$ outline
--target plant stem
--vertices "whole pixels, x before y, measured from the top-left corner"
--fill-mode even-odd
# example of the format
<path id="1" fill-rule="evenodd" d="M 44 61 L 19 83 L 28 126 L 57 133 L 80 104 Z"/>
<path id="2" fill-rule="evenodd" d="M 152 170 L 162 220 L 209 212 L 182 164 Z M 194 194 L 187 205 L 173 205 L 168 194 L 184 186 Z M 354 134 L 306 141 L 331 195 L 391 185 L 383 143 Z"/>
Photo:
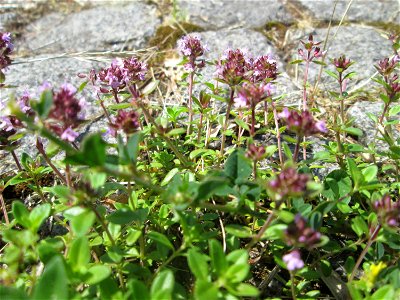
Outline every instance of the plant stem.
<path id="1" fill-rule="evenodd" d="M 174 153 L 182 164 L 186 167 L 190 167 L 190 163 L 187 160 L 180 152 L 178 149 L 165 134 L 163 130 L 155 121 L 151 115 L 141 102 L 138 101 L 137 104 L 142 110 L 143 113 L 150 123 L 153 124 L 156 129 L 158 134 L 162 137 L 169 147 Z"/>
<path id="2" fill-rule="evenodd" d="M 295 162 L 296 163 L 298 159 L 299 150 L 302 137 L 300 135 L 299 137 L 298 135 L 297 140 L 294 153 L 293 156 L 293 162 Z"/>
<path id="3" fill-rule="evenodd" d="M 267 229 L 271 223 L 273 219 L 275 212 L 276 211 L 272 211 L 265 222 L 260 230 L 254 238 L 253 236 L 253 238 L 246 247 L 246 250 L 250 251 L 253 246 L 260 240 Z M 276 210 L 278 210 L 282 202 L 283 201 L 278 201 L 280 202 L 276 202 Z"/>
<path id="4" fill-rule="evenodd" d="M 251 130 L 250 134 L 252 138 L 254 137 L 255 133 L 255 121 L 256 123 L 255 116 L 255 105 L 252 104 L 251 111 Z"/>
<path id="5" fill-rule="evenodd" d="M 356 272 L 361 263 L 369 249 L 372 244 L 375 240 L 381 228 L 381 226 L 382 225 L 378 224 L 374 231 L 370 236 L 368 242 L 366 246 L 360 255 L 352 271 L 351 275 L 349 279 L 349 282 L 352 282 L 354 278 Z"/>
<path id="6" fill-rule="evenodd" d="M 0 200 L 3 212 L 3 213 L 5 220 L 6 224 L 9 225 L 9 220 L 7 211 L 4 199 L 1 191 L 0 193 Z"/>
<path id="7" fill-rule="evenodd" d="M 95 213 L 96 217 L 100 223 L 107 235 L 113 247 L 114 246 L 116 245 L 115 241 L 110 232 L 104 220 L 100 214 L 99 213 L 94 206 L 90 205 L 91 210 Z"/>
<path id="8" fill-rule="evenodd" d="M 114 88 L 112 92 L 112 93 L 114 97 L 114 98 L 118 105 L 120 103 L 117 93 L 117 92 Z"/>
<path id="9" fill-rule="evenodd" d="M 191 133 L 191 126 L 193 118 L 192 98 L 193 82 L 194 72 L 190 72 L 189 79 L 189 89 L 188 93 L 189 95 L 189 102 L 188 100 L 189 108 L 189 118 L 188 122 L 187 135 L 190 135 Z"/>
<path id="10" fill-rule="evenodd" d="M 225 146 L 225 138 L 226 140 L 225 131 L 227 130 L 228 126 L 230 113 L 232 104 L 233 104 L 234 90 L 233 86 L 232 88 L 231 86 L 230 98 L 228 103 L 227 108 L 225 119 L 222 130 L 221 147 L 220 152 L 220 156 L 223 157 L 223 153 Z"/>
<path id="11" fill-rule="evenodd" d="M 272 100 L 271 104 L 273 111 L 274 120 L 276 129 L 276 133 L 278 149 L 279 158 L 281 167 L 284 165 L 283 156 L 281 144 L 281 137 L 279 127 L 277 112 L 276 109 L 275 104 Z"/>
<path id="12" fill-rule="evenodd" d="M 310 62 L 307 58 L 306 63 L 305 72 L 304 76 L 303 91 L 303 111 L 306 111 L 307 109 L 307 85 L 308 75 Z M 303 145 L 303 158 L 305 161 L 307 157 L 306 148 L 306 144 L 304 143 Z M 305 143 L 305 137 L 303 137 L 303 143 L 304 141 Z"/>
<path id="13" fill-rule="evenodd" d="M 23 171 L 23 169 L 16 154 L 14 150 L 12 150 L 10 151 L 13 158 L 16 164 L 19 171 Z"/>
<path id="14" fill-rule="evenodd" d="M 268 99 L 269 98 L 265 99 L 264 104 L 264 126 L 267 127 L 268 123 Z"/>
<path id="15" fill-rule="evenodd" d="M 294 300 L 298 299 L 296 297 L 296 293 L 295 289 L 294 280 L 293 272 L 290 271 L 291 287 L 292 299 Z"/>
<path id="16" fill-rule="evenodd" d="M 203 120 L 203 114 L 201 111 L 200 116 L 200 121 L 198 129 L 197 143 L 200 143 L 201 141 L 202 130 Z"/>
<path id="17" fill-rule="evenodd" d="M 42 154 L 42 155 L 47 163 L 53 170 L 63 182 L 65 184 L 67 184 L 67 180 L 66 179 L 54 165 L 49 158 L 46 153 L 43 147 L 43 144 L 39 141 L 38 137 L 37 139 L 36 146 L 40 154 Z"/>

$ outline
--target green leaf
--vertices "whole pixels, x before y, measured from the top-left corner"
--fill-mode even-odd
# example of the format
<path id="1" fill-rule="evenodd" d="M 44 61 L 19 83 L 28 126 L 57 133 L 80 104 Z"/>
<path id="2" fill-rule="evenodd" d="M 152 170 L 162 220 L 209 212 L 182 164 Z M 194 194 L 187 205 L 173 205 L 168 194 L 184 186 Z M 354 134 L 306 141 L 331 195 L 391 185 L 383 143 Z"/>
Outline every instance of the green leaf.
<path id="1" fill-rule="evenodd" d="M 154 80 L 152 81 L 144 87 L 142 91 L 142 95 L 148 95 L 152 93 L 157 87 L 158 86 L 160 81 L 158 80 Z"/>
<path id="2" fill-rule="evenodd" d="M 359 216 L 356 216 L 352 221 L 351 227 L 358 237 L 360 237 L 364 235 L 368 235 L 368 226 L 363 217 Z"/>
<path id="3" fill-rule="evenodd" d="M 80 165 L 86 165 L 92 167 L 103 166 L 106 160 L 106 144 L 103 140 L 100 133 L 96 133 L 98 134 L 93 134 L 89 135 L 83 140 L 81 149 L 79 152 L 72 154 L 67 154 L 66 162 L 73 164 Z"/>
<path id="4" fill-rule="evenodd" d="M 385 285 L 381 287 L 374 293 L 372 295 L 370 298 L 371 300 L 390 299 L 395 299 L 395 292 L 394 288 L 390 285 Z"/>
<path id="5" fill-rule="evenodd" d="M 239 283 L 235 288 L 235 295 L 239 296 L 248 297 L 256 297 L 259 295 L 260 291 L 254 286 L 250 284 L 244 283 Z"/>
<path id="6" fill-rule="evenodd" d="M 35 287 L 33 293 L 33 299 L 52 299 L 56 300 L 69 299 L 68 294 L 68 279 L 64 263 L 62 256 L 54 256 L 48 263 L 45 267 L 44 271 L 38 282 Z"/>
<path id="7" fill-rule="evenodd" d="M 134 300 L 151 300 L 149 291 L 148 290 L 145 284 L 140 281 L 136 279 L 131 279 L 128 284 L 128 288 L 130 292 L 129 299 Z"/>
<path id="8" fill-rule="evenodd" d="M 196 300 L 205 300 L 203 299 L 212 300 L 217 300 L 219 299 L 218 295 L 219 291 L 217 287 L 212 283 L 202 280 L 197 280 L 195 285 L 195 289 L 194 293 L 195 297 Z"/>
<path id="9" fill-rule="evenodd" d="M 211 149 L 206 149 L 200 148 L 202 149 L 196 149 L 192 151 L 189 155 L 189 157 L 191 160 L 199 156 L 203 157 L 204 156 L 208 155 L 211 156 L 215 154 L 215 151 Z"/>
<path id="10" fill-rule="evenodd" d="M 167 237 L 163 234 L 162 234 L 158 232 L 152 231 L 148 233 L 147 236 L 154 241 L 155 241 L 165 246 L 174 251 L 175 250 L 174 247 Z"/>
<path id="11" fill-rule="evenodd" d="M 39 205 L 34 208 L 30 213 L 29 216 L 30 224 L 30 229 L 35 232 L 38 230 L 42 223 L 50 214 L 51 209 L 51 205 L 47 203 L 44 204 L 40 205 Z"/>
<path id="12" fill-rule="evenodd" d="M 224 168 L 224 172 L 236 182 L 241 181 L 247 180 L 250 175 L 252 172 L 252 167 L 250 161 L 246 158 L 244 154 L 244 150 L 240 148 L 241 149 L 235 149 L 228 158 L 225 164 Z"/>
<path id="13" fill-rule="evenodd" d="M 330 173 L 326 176 L 324 183 L 324 189 L 321 194 L 330 200 L 336 201 L 340 198 L 351 192 L 352 188 L 352 182 L 350 178 L 346 172 L 341 170 L 335 170 Z"/>
<path id="14" fill-rule="evenodd" d="M 174 288 L 174 284 L 175 282 L 173 272 L 170 270 L 166 269 L 166 270 L 161 271 L 154 280 L 151 286 L 151 297 L 149 297 L 153 300 L 164 300 L 171 299 L 172 293 Z"/>
<path id="15" fill-rule="evenodd" d="M 347 158 L 347 162 L 350 175 L 354 183 L 354 190 L 358 190 L 358 186 L 359 187 L 363 184 L 364 180 L 364 178 L 361 172 L 357 166 L 354 160 L 350 158 Z"/>
<path id="16" fill-rule="evenodd" d="M 107 108 L 111 110 L 119 110 L 129 108 L 133 106 L 131 103 L 116 103 L 118 104 L 113 104 L 108 106 Z"/>
<path id="17" fill-rule="evenodd" d="M 376 178 L 378 171 L 378 167 L 376 165 L 372 165 L 365 168 L 362 171 L 362 172 L 365 182 L 370 182 L 377 179 Z"/>
<path id="18" fill-rule="evenodd" d="M 29 216 L 29 212 L 23 203 L 19 201 L 14 201 L 12 204 L 12 210 L 14 217 L 18 223 L 27 229 L 30 229 L 31 223 Z"/>
<path id="19" fill-rule="evenodd" d="M 325 70 L 325 74 L 326 73 L 330 76 L 337 80 L 338 80 L 338 74 L 335 73 L 329 70 Z"/>
<path id="20" fill-rule="evenodd" d="M 197 280 L 204 280 L 206 281 L 209 275 L 208 264 L 207 262 L 208 258 L 207 256 L 198 252 L 195 248 L 191 248 L 188 252 L 188 262 L 190 269 L 195 276 Z"/>
<path id="21" fill-rule="evenodd" d="M 90 248 L 88 240 L 86 236 L 81 236 L 73 241 L 69 250 L 68 255 L 68 260 L 73 270 L 78 271 L 81 269 L 86 267 L 90 260 Z"/>
<path id="22" fill-rule="evenodd" d="M 226 178 L 222 177 L 216 177 L 208 179 L 200 184 L 198 188 L 198 193 L 196 199 L 195 197 L 195 202 L 206 200 L 218 191 L 224 190 L 225 187 L 227 187 L 228 181 Z"/>
<path id="23" fill-rule="evenodd" d="M 226 232 L 234 236 L 241 238 L 250 238 L 252 235 L 251 229 L 249 227 L 240 225 L 232 224 L 225 226 L 225 228 Z"/>
<path id="24" fill-rule="evenodd" d="M 133 211 L 129 209 L 125 208 L 121 208 L 123 209 L 119 209 L 110 214 L 107 218 L 107 220 L 115 224 L 121 224 L 119 225 L 128 224 L 132 222 L 137 218 L 137 214 Z"/>
<path id="25" fill-rule="evenodd" d="M 400 114 L 400 105 L 396 105 L 396 106 L 391 107 L 388 114 L 390 118 L 391 117 L 395 116 L 399 114 Z"/>
<path id="26" fill-rule="evenodd" d="M 22 289 L 14 288 L 16 287 L 11 287 L 0 285 L 0 293 L 1 299 L 14 300 L 25 300 L 30 299 Z M 1 70 L 0 72 L 1 74 Z"/>
<path id="27" fill-rule="evenodd" d="M 351 135 L 357 136 L 359 137 L 363 135 L 363 131 L 360 129 L 353 127 L 347 127 L 343 129 L 343 131 Z"/>
<path id="28" fill-rule="evenodd" d="M 303 62 L 305 60 L 298 59 L 300 60 L 294 60 L 289 63 L 291 64 L 298 64 Z"/>
<path id="29" fill-rule="evenodd" d="M 41 119 L 46 119 L 51 109 L 51 107 L 53 103 L 53 93 L 51 90 L 47 89 L 41 94 L 40 99 L 38 102 L 32 101 L 30 103 L 32 107 L 38 114 Z"/>
<path id="30" fill-rule="evenodd" d="M 131 134 L 128 139 L 127 144 L 128 155 L 132 163 L 136 163 L 139 151 L 139 146 L 143 136 L 141 132 L 136 132 L 132 134 Z"/>
<path id="31" fill-rule="evenodd" d="M 176 128 L 171 130 L 165 135 L 169 137 L 174 136 L 178 136 L 183 134 L 187 131 L 186 130 L 185 128 Z"/>
<path id="32" fill-rule="evenodd" d="M 109 277 L 111 273 L 110 268 L 104 265 L 94 265 L 88 269 L 88 271 L 85 275 L 85 280 L 84 280 L 86 284 L 93 285 L 98 283 L 104 280 L 108 277 Z"/>
<path id="33" fill-rule="evenodd" d="M 227 255 L 227 259 L 231 264 L 227 270 L 224 277 L 228 279 L 230 282 L 237 283 L 241 282 L 246 279 L 250 269 L 250 267 L 248 263 L 248 255 L 247 251 L 243 249 L 239 249 L 232 252 Z"/>
<path id="34" fill-rule="evenodd" d="M 171 180 L 179 171 L 179 169 L 177 168 L 173 168 L 173 169 L 169 171 L 163 180 L 160 185 L 163 186 L 167 185 Z"/>
<path id="35" fill-rule="evenodd" d="M 209 249 L 211 261 L 211 266 L 212 264 L 213 269 L 219 277 L 224 277 L 226 271 L 228 267 L 228 262 L 227 264 L 226 258 L 221 245 L 220 244 L 217 240 L 213 239 L 209 241 Z"/>
<path id="36" fill-rule="evenodd" d="M 92 226 L 94 222 L 95 218 L 95 213 L 87 209 L 82 209 L 75 215 L 70 216 L 71 224 L 71 228 L 74 233 L 78 236 L 81 236 L 86 234 Z M 72 212 L 71 208 L 68 212 Z"/>

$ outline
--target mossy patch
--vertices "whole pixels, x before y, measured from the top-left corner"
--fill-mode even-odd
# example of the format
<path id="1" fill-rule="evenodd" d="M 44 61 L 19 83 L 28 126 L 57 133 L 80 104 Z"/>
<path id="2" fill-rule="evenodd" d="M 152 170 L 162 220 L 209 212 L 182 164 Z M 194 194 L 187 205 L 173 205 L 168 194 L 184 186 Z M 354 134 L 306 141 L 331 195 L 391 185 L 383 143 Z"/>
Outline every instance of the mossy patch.
<path id="1" fill-rule="evenodd" d="M 188 33 L 195 32 L 200 32 L 204 30 L 199 26 L 184 22 L 171 25 L 163 25 L 157 28 L 155 35 L 149 40 L 149 46 L 156 47 L 159 52 L 151 63 L 155 65 L 163 62 L 168 52 L 167 50 L 170 50 L 175 48 L 178 40 L 184 35 Z"/>

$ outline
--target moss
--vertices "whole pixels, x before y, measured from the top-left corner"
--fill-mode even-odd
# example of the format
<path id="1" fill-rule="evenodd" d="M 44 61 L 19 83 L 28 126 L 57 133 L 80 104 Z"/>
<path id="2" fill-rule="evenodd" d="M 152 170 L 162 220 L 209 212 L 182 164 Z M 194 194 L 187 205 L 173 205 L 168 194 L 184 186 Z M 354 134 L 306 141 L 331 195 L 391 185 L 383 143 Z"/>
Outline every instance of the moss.
<path id="1" fill-rule="evenodd" d="M 175 48 L 178 40 L 180 38 L 187 33 L 204 31 L 201 27 L 188 23 L 183 22 L 176 25 L 163 25 L 157 28 L 156 34 L 149 40 L 149 46 L 153 47 L 157 47 L 159 51 L 158 53 L 150 63 L 156 65 L 162 63 L 166 57 L 167 52 L 164 50 L 170 50 Z"/>
<path id="2" fill-rule="evenodd" d="M 377 21 L 373 22 L 369 22 L 368 25 L 385 31 L 389 33 L 389 32 L 397 34 L 400 34 L 400 25 L 396 23 L 391 22 L 385 23 L 387 22 L 380 22 Z"/>

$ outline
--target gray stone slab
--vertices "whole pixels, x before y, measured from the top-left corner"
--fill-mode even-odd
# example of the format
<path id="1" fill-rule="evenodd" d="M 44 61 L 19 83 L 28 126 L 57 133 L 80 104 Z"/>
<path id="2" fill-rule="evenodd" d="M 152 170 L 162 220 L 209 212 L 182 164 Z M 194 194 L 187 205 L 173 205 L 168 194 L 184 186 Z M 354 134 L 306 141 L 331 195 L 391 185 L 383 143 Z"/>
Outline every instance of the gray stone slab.
<path id="1" fill-rule="evenodd" d="M 189 22 L 199 26 L 205 29 L 217 29 L 231 27 L 260 28 L 269 22 L 280 22 L 289 23 L 293 21 L 293 18 L 285 8 L 282 1 L 276 0 L 208 0 L 204 1 L 194 0 L 177 0 L 180 15 L 188 17 Z"/>
<path id="2" fill-rule="evenodd" d="M 141 1 L 127 2 L 121 2 L 116 5 L 105 5 L 99 6 L 68 15 L 64 15 L 59 13 L 52 13 L 43 17 L 27 27 L 26 32 L 21 40 L 16 43 L 16 48 L 23 50 L 29 54 L 70 52 L 89 51 L 119 50 L 124 49 L 137 49 L 145 46 L 147 39 L 154 34 L 156 28 L 161 22 L 156 13 L 156 7 L 152 5 L 148 5 Z"/>
<path id="3" fill-rule="evenodd" d="M 397 0 L 354 0 L 346 14 L 344 20 L 352 22 L 387 22 L 400 23 L 400 2 Z M 315 18 L 320 20 L 329 21 L 331 18 L 335 2 L 337 2 L 335 13 L 332 19 L 335 21 L 340 21 L 345 13 L 350 1 L 348 0 L 298 0 L 297 2 L 312 12 Z"/>
<path id="4" fill-rule="evenodd" d="M 369 26 L 353 25 L 351 26 L 332 27 L 329 36 L 327 57 L 325 61 L 328 65 L 326 68 L 332 71 L 334 70 L 331 60 L 344 54 L 356 63 L 347 70 L 357 72 L 356 76 L 349 82 L 348 87 L 349 90 L 356 86 L 362 86 L 364 82 L 376 72 L 374 65 L 380 60 L 392 54 L 391 43 L 375 29 Z M 292 59 L 299 59 L 297 53 L 297 49 L 302 47 L 300 40 L 306 41 L 310 33 L 314 33 L 314 41 L 324 41 L 324 40 L 329 29 L 324 28 L 313 30 L 289 30 L 287 35 L 289 40 L 292 45 Z M 338 90 L 338 84 L 329 76 L 323 71 L 321 79 L 322 88 Z M 320 65 L 312 64 L 309 71 L 309 81 L 314 82 L 320 70 Z M 301 84 L 303 79 L 304 64 L 298 67 L 298 80 Z M 287 71 L 291 76 L 295 76 L 296 69 L 294 65 L 288 65 Z M 372 84 L 370 81 L 368 87 Z"/>
<path id="5" fill-rule="evenodd" d="M 372 143 L 376 143 L 376 150 L 383 151 L 388 149 L 387 143 L 380 141 L 381 135 L 379 132 L 377 133 L 375 124 L 367 115 L 369 112 L 375 116 L 380 117 L 382 113 L 383 109 L 383 102 L 376 102 L 360 101 L 351 106 L 347 111 L 347 116 L 354 119 L 353 126 L 358 128 L 363 131 L 363 135 L 360 139 L 360 141 L 364 146 L 368 146 Z M 394 138 L 396 139 L 400 138 L 400 131 L 394 128 L 393 133 Z M 400 120 L 400 113 L 395 116 L 391 117 L 391 120 Z"/>

